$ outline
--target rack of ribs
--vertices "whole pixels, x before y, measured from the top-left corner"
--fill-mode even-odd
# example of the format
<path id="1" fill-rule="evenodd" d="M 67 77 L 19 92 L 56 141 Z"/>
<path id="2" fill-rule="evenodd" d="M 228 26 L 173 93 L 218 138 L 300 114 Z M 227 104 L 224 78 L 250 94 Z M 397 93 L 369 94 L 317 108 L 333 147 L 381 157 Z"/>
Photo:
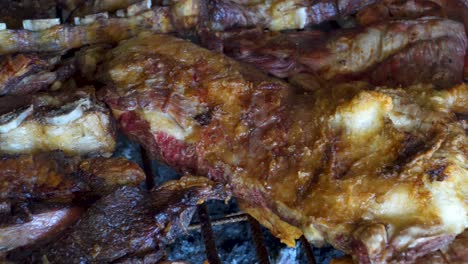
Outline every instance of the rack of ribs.
<path id="1" fill-rule="evenodd" d="M 294 245 L 295 239 L 304 234 L 308 240 L 318 245 L 327 242 L 353 256 L 356 261 L 377 263 L 397 261 L 410 261 L 447 245 L 466 228 L 467 219 L 466 190 L 467 179 L 466 158 L 467 139 L 463 125 L 467 110 L 468 85 L 462 83 L 447 90 L 438 90 L 430 85 L 417 85 L 404 88 L 376 88 L 363 83 L 353 82 L 317 89 L 304 94 L 298 92 L 285 82 L 269 77 L 250 66 L 172 36 L 147 33 L 123 42 L 107 54 L 107 61 L 101 66 L 99 78 L 108 85 L 99 95 L 111 108 L 123 132 L 143 145 L 151 155 L 184 172 L 193 172 L 224 184 L 240 202 L 242 208 L 288 245 Z"/>
<path id="2" fill-rule="evenodd" d="M 108 109 L 101 103 L 97 101 L 94 95 L 94 88 L 86 87 L 75 91 L 62 91 L 20 96 L 6 96 L 0 97 L 0 154 L 9 154 L 32 153 L 48 151 L 61 150 L 70 155 L 101 155 L 110 156 L 115 148 L 115 124 Z"/>
<path id="3" fill-rule="evenodd" d="M 463 24 L 448 19 L 429 17 L 424 17 L 419 19 L 409 20 L 396 20 L 380 22 L 364 27 L 335 30 L 328 33 L 321 31 L 305 31 L 282 33 L 257 30 L 237 31 L 213 33 L 206 38 L 205 46 L 222 52 L 238 60 L 252 64 L 266 72 L 278 77 L 296 78 L 304 74 L 319 79 L 323 82 L 331 81 L 336 83 L 340 81 L 361 80 L 367 81 L 375 85 L 404 86 L 421 83 L 430 83 L 443 88 L 449 88 L 463 80 L 464 60 L 465 54 L 468 47 L 468 41 Z"/>

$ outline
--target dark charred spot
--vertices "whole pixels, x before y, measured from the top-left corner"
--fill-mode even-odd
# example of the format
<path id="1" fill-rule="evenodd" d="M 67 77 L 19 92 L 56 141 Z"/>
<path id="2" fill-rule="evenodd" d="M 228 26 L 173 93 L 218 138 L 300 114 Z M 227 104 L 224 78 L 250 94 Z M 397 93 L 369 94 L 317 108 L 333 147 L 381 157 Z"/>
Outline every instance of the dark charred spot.
<path id="1" fill-rule="evenodd" d="M 427 176 L 428 175 L 431 182 L 435 181 L 444 181 L 448 176 L 445 172 L 445 170 L 447 166 L 445 165 L 441 165 L 426 171 Z"/>
<path id="2" fill-rule="evenodd" d="M 212 111 L 210 110 L 208 111 L 197 115 L 193 118 L 202 126 L 205 126 L 211 123 L 212 117 Z"/>
<path id="3" fill-rule="evenodd" d="M 455 113 L 455 115 L 458 121 L 468 121 L 468 113 Z"/>
<path id="4" fill-rule="evenodd" d="M 420 139 L 416 139 L 413 135 L 407 133 L 403 142 L 402 147 L 396 159 L 393 164 L 388 166 L 384 168 L 384 173 L 389 174 L 398 173 L 402 171 L 406 164 L 412 160 L 416 156 L 420 153 L 427 150 L 428 148 L 424 141 Z"/>

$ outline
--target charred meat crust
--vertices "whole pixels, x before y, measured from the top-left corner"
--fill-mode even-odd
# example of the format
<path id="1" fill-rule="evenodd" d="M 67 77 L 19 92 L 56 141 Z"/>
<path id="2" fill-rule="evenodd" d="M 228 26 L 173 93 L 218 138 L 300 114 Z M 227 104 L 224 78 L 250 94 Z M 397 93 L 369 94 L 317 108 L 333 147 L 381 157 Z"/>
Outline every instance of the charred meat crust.
<path id="1" fill-rule="evenodd" d="M 95 203 L 85 214 L 78 223 L 67 231 L 62 237 L 41 250 L 37 257 L 55 263 L 64 263 L 84 261 L 92 263 L 117 261 L 134 258 L 152 252 L 153 257 L 161 256 L 160 251 L 164 250 L 164 246 L 174 240 L 176 236 L 185 231 L 198 204 L 208 199 L 227 199 L 222 186 L 214 184 L 203 178 L 185 177 L 178 181 L 168 183 L 148 193 L 135 187 L 122 187 Z"/>

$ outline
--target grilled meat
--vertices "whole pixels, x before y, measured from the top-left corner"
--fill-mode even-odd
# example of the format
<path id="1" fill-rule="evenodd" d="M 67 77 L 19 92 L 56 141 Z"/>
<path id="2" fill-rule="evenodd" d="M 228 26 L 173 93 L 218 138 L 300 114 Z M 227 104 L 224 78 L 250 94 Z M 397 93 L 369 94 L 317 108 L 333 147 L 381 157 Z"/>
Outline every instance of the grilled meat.
<path id="1" fill-rule="evenodd" d="M 115 18 L 98 17 L 94 19 L 87 19 L 92 21 L 81 21 L 80 25 L 57 25 L 40 31 L 18 30 L 6 30 L 0 31 L 0 54 L 5 54 L 19 52 L 46 52 L 61 51 L 81 47 L 88 44 L 103 43 L 116 43 L 121 40 L 137 35 L 141 31 L 149 30 L 157 32 L 170 32 L 174 31 L 173 27 L 169 20 L 169 8 L 165 7 L 155 7 L 155 8 L 137 15 L 129 17 Z"/>
<path id="2" fill-rule="evenodd" d="M 6 55 L 0 58 L 0 95 L 22 95 L 31 93 L 48 88 L 56 81 L 64 81 L 73 75 L 75 71 L 75 65 L 69 60 L 61 60 L 61 55 L 35 54 L 17 54 L 13 55 Z"/>
<path id="3" fill-rule="evenodd" d="M 0 187 L 0 202 L 3 206 L 0 222 L 0 252 L 12 250 L 16 248 L 33 244 L 42 244 L 75 222 L 81 215 L 82 209 L 73 206 L 81 206 L 98 198 L 109 194 L 122 186 L 137 186 L 144 182 L 145 178 L 144 172 L 134 163 L 122 158 L 94 158 L 81 160 L 76 157 L 68 157 L 59 151 L 50 153 L 30 154 L 3 157 L 0 161 L 0 181 L 4 183 Z"/>
<path id="4" fill-rule="evenodd" d="M 365 7 L 356 14 L 357 21 L 361 24 L 366 25 L 380 21 L 395 19 L 412 19 L 425 16 L 432 16 L 445 17 L 462 22 L 466 26 L 468 22 L 468 2 L 461 0 L 408 0 L 402 1 L 388 0 L 384 0 Z"/>
<path id="5" fill-rule="evenodd" d="M 52 263 L 68 263 L 72 262 L 99 263 L 115 261 L 122 262 L 143 256 L 148 255 L 156 262 L 163 254 L 164 246 L 171 241 L 178 235 L 186 230 L 197 205 L 209 199 L 227 199 L 221 185 L 217 185 L 204 178 L 190 177 L 185 177 L 178 181 L 169 182 L 148 193 L 135 187 L 122 187 L 97 202 L 90 208 L 76 225 L 71 228 L 61 237 L 42 249 L 37 255 L 38 259 L 45 259 Z"/>
<path id="6" fill-rule="evenodd" d="M 19 201 L 52 202 L 69 203 L 76 199 L 84 200 L 94 196 L 98 197 L 108 194 L 117 188 L 123 185 L 139 185 L 145 180 L 145 176 L 142 170 L 134 163 L 122 158 L 104 158 L 100 157 L 81 160 L 76 157 L 68 157 L 60 152 L 53 152 L 51 153 L 27 154 L 3 157 L 0 161 L 0 176 L 1 182 L 7 183 L 0 186 L 0 201 L 5 202 L 14 203 Z"/>
<path id="7" fill-rule="evenodd" d="M 468 248 L 468 231 L 465 231 L 454 239 L 454 241 L 450 245 L 439 250 L 417 259 L 415 262 L 417 264 L 462 264 L 468 262 L 468 253 L 466 249 Z M 333 259 L 330 264 L 349 264 L 353 263 L 352 258 L 347 256 L 339 259 Z"/>
<path id="8" fill-rule="evenodd" d="M 218 43 L 211 38 L 205 45 L 213 49 L 221 50 L 229 56 L 242 61 L 247 62 L 269 73 L 279 77 L 291 77 L 299 73 L 308 73 L 323 81 L 347 81 L 354 79 L 365 80 L 376 85 L 403 86 L 420 83 L 431 83 L 437 86 L 447 88 L 461 82 L 463 78 L 464 57 L 468 45 L 468 41 L 462 24 L 449 20 L 434 18 L 421 18 L 414 20 L 404 20 L 388 21 L 362 28 L 339 30 L 326 33 L 318 31 L 281 33 L 252 31 L 218 33 Z"/>
<path id="9" fill-rule="evenodd" d="M 302 234 L 317 245 L 326 241 L 352 255 L 359 261 L 377 263 L 396 261 L 409 261 L 447 245 L 467 227 L 466 187 L 468 178 L 466 163 L 467 138 L 460 118 L 467 114 L 468 85 L 463 84 L 446 91 L 439 91 L 428 85 L 419 85 L 405 89 L 384 89 L 366 90 L 367 86 L 357 83 L 349 83 L 334 87 L 324 87 L 307 94 L 297 95 L 286 83 L 266 76 L 253 68 L 171 36 L 146 34 L 122 43 L 108 54 L 108 60 L 102 67 L 101 79 L 109 85 L 101 95 L 111 108 L 124 133 L 143 144 L 152 155 L 183 171 L 194 171 L 228 185 L 245 210 L 256 218 L 289 246 Z"/>
<path id="10" fill-rule="evenodd" d="M 374 0 L 343 0 L 335 1 L 323 0 L 317 1 L 287 0 L 265 1 L 264 0 L 254 1 L 220 0 L 207 1 L 207 12 L 206 23 L 208 27 L 213 30 L 224 30 L 237 27 L 258 27 L 267 28 L 273 30 L 299 29 L 312 24 L 318 24 L 325 21 L 332 20 L 352 14 L 364 6 L 374 3 Z"/>
<path id="11" fill-rule="evenodd" d="M 0 261 L 2 260 L 1 256 L 3 251 L 9 251 L 17 248 L 47 241 L 57 236 L 61 232 L 76 222 L 83 213 L 82 209 L 78 207 L 54 209 L 48 210 L 48 211 L 32 215 L 30 221 L 23 223 L 0 227 Z"/>
<path id="12" fill-rule="evenodd" d="M 115 147 L 115 128 L 109 111 L 94 98 L 94 89 L 88 87 L 77 91 L 66 91 L 55 93 L 46 93 L 22 96 L 5 96 L 0 98 L 0 153 L 9 154 L 39 152 L 61 150 L 68 154 L 77 155 L 111 155 Z"/>

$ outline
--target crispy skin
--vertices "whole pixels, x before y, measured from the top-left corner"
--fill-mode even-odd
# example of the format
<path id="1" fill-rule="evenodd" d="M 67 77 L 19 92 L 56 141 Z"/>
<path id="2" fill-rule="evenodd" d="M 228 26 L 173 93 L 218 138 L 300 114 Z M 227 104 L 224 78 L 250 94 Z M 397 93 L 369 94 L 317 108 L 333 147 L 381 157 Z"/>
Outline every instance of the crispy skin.
<path id="1" fill-rule="evenodd" d="M 52 263 L 65 263 L 76 262 L 97 263 L 117 261 L 122 262 L 129 258 L 134 260 L 138 257 L 150 253 L 154 261 L 157 256 L 162 257 L 161 251 L 164 250 L 164 246 L 174 240 L 176 236 L 185 231 L 198 204 L 202 203 L 208 199 L 227 199 L 221 185 L 217 185 L 204 178 L 190 177 L 185 177 L 178 181 L 169 182 L 158 188 L 148 193 L 135 187 L 122 187 L 95 203 L 85 214 L 77 224 L 57 240 L 41 250 L 38 259 L 46 259 Z"/>
<path id="2" fill-rule="evenodd" d="M 22 96 L 6 96 L 0 98 L 0 153 L 5 154 L 31 153 L 48 151 L 61 150 L 68 154 L 75 155 L 101 155 L 110 156 L 115 148 L 115 127 L 109 112 L 94 96 L 94 89 L 89 87 L 73 91 L 67 91 L 52 93 L 45 93 Z"/>
<path id="3" fill-rule="evenodd" d="M 269 73 L 279 77 L 291 77 L 299 73 L 309 73 L 324 81 L 347 81 L 355 79 L 368 81 L 374 85 L 405 86 L 421 83 L 431 83 L 440 87 L 449 88 L 463 80 L 464 55 L 468 46 L 468 41 L 462 24 L 449 20 L 434 18 L 422 18 L 414 20 L 403 20 L 387 21 L 365 27 L 333 31 L 327 34 L 319 31 L 307 32 L 308 31 L 285 33 L 260 32 L 256 30 L 242 32 L 218 33 L 220 44 L 210 38 L 206 46 L 217 49 L 236 59 L 247 62 Z"/>
<path id="4" fill-rule="evenodd" d="M 344 84 L 336 87 L 324 87 L 312 93 L 297 95 L 286 83 L 270 78 L 250 67 L 182 40 L 168 36 L 147 34 L 124 42 L 109 54 L 107 63 L 102 68 L 102 80 L 108 83 L 108 88 L 101 96 L 110 105 L 124 132 L 141 143 L 156 157 L 184 171 L 195 171 L 228 185 L 244 209 L 290 246 L 303 233 L 312 242 L 319 244 L 327 241 L 362 262 L 375 262 L 410 261 L 446 245 L 466 228 L 467 218 L 466 189 L 467 181 L 466 156 L 467 138 L 459 117 L 465 117 L 468 92 L 465 84 L 443 91 L 438 91 L 429 86 L 421 85 L 404 89 L 386 89 L 366 90 L 367 86 L 357 83 Z"/>
<path id="5" fill-rule="evenodd" d="M 0 201 L 6 201 L 12 204 L 24 201 L 65 203 L 69 203 L 75 200 L 82 200 L 107 195 L 117 188 L 124 185 L 137 186 L 145 180 L 145 174 L 138 165 L 123 158 L 103 158 L 99 157 L 81 160 L 76 157 L 68 157 L 59 151 L 50 153 L 28 154 L 13 156 L 5 156 L 0 161 L 0 176 L 1 182 L 8 183 L 0 185 Z"/>

